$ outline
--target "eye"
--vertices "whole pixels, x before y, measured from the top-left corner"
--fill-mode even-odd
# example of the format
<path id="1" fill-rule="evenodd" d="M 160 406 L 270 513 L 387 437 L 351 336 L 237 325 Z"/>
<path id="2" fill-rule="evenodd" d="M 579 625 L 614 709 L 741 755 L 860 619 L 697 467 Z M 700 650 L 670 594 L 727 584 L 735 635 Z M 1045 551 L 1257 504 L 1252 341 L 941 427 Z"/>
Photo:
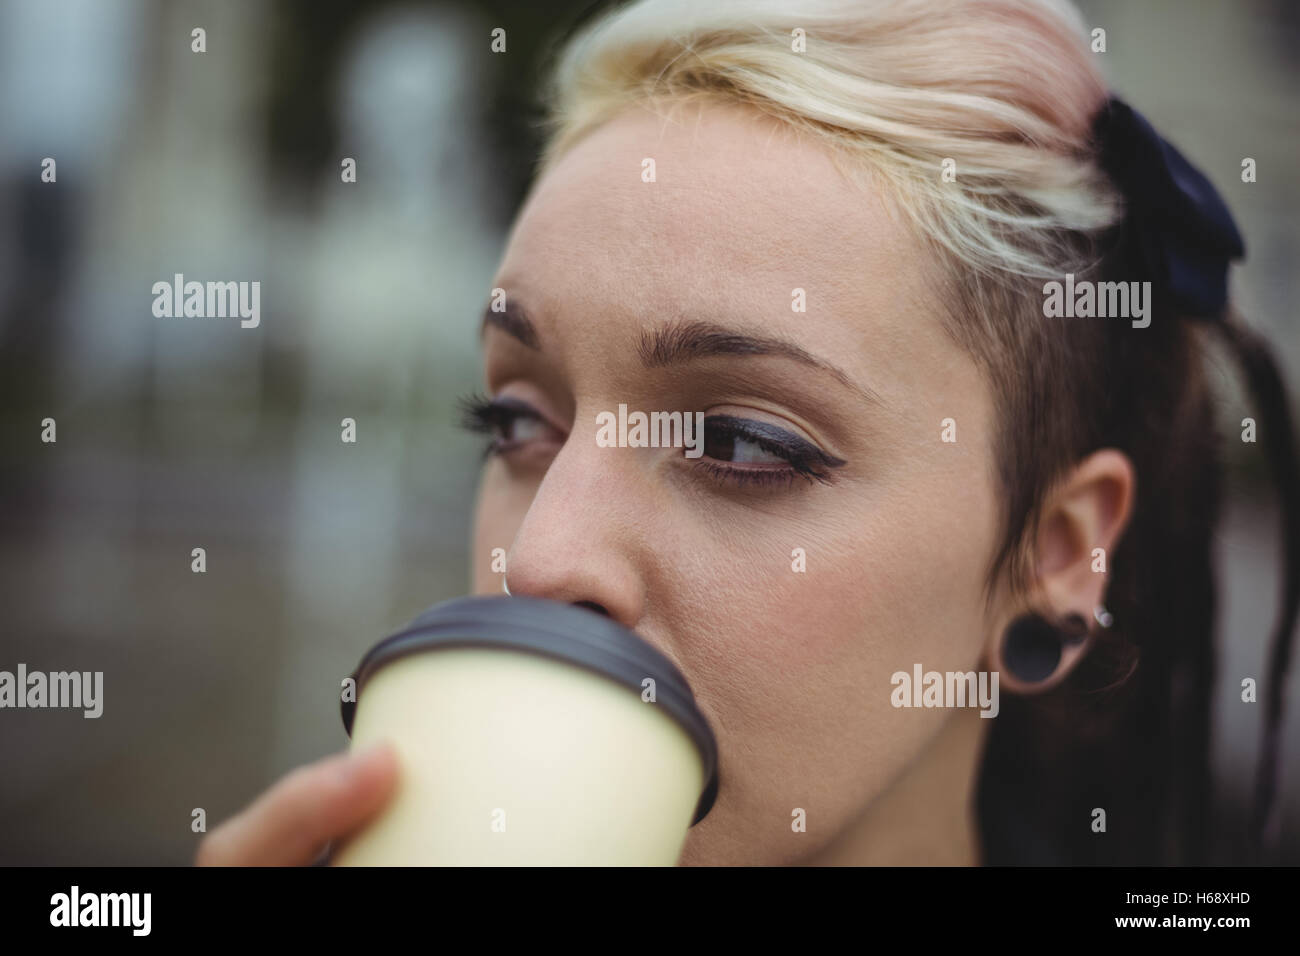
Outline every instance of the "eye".
<path id="1" fill-rule="evenodd" d="M 520 400 L 508 397 L 491 399 L 478 393 L 461 398 L 459 403 L 462 413 L 461 426 L 471 432 L 489 435 L 492 439 L 485 451 L 485 456 L 509 452 L 522 446 L 542 442 L 561 442 L 564 435 L 551 425 L 531 406 Z"/>
<path id="2" fill-rule="evenodd" d="M 735 432 L 721 432 L 715 428 L 711 433 L 706 424 L 705 438 L 703 451 L 704 455 L 718 461 L 738 463 L 781 465 L 787 463 L 787 459 L 778 454 L 766 450 L 758 441 L 746 438 Z"/>
<path id="3" fill-rule="evenodd" d="M 721 415 L 704 418 L 703 456 L 696 461 L 707 475 L 720 482 L 729 482 L 737 485 L 782 483 L 789 484 L 797 477 L 828 483 L 832 480 L 831 470 L 846 463 L 792 432 L 766 422 Z"/>

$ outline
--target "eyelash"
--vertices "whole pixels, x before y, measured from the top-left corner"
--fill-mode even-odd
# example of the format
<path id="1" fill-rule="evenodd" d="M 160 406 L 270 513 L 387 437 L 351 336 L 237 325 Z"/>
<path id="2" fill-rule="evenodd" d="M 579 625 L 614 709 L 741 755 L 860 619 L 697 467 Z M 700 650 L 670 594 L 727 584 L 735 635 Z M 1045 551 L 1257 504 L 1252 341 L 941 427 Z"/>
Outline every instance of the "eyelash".
<path id="1" fill-rule="evenodd" d="M 514 400 L 492 399 L 480 393 L 474 393 L 462 397 L 458 402 L 461 415 L 460 424 L 462 428 L 473 433 L 489 435 L 492 439 L 483 451 L 482 459 L 513 450 L 514 440 L 503 439 L 499 433 L 521 419 L 543 422 L 542 417 L 524 403 Z"/>
<path id="2" fill-rule="evenodd" d="M 714 434 L 738 438 L 782 459 L 788 467 L 741 468 L 715 459 L 698 458 L 694 465 L 715 482 L 737 486 L 791 486 L 797 477 L 828 484 L 834 480 L 830 470 L 845 463 L 775 426 L 727 416 L 710 416 L 704 420 Z M 515 443 L 502 438 L 500 433 L 519 420 L 546 421 L 525 403 L 513 400 L 492 399 L 478 392 L 460 398 L 461 426 L 472 433 L 485 434 L 492 437 L 484 451 L 483 459 L 513 450 Z"/>

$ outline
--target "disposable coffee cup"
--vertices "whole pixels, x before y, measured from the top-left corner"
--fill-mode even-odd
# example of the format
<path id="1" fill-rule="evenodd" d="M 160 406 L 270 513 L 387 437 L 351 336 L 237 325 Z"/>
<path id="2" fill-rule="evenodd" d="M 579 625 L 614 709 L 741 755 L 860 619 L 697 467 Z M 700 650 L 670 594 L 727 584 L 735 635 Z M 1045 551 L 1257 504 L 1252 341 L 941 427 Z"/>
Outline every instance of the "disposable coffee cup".
<path id="1" fill-rule="evenodd" d="M 690 827 L 706 817 L 718 788 L 716 741 L 684 677 L 666 657 L 631 631 L 604 616 L 580 607 L 532 597 L 463 597 L 434 606 L 367 652 L 354 672 L 355 702 L 344 699 L 341 713 L 354 750 L 384 739 L 395 745 L 400 765 L 397 791 L 379 816 L 332 854 L 332 865 L 672 865 L 677 861 Z"/>

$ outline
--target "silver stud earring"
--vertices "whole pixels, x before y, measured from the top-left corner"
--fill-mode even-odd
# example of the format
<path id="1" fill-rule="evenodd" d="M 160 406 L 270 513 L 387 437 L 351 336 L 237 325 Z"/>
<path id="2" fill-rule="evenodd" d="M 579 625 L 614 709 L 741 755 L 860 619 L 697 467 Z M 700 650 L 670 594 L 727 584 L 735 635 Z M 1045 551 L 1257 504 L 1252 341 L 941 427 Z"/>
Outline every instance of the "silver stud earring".
<path id="1" fill-rule="evenodd" d="M 1113 617 L 1109 611 L 1102 605 L 1098 605 L 1094 610 L 1094 619 L 1104 628 L 1110 628 L 1113 623 Z"/>

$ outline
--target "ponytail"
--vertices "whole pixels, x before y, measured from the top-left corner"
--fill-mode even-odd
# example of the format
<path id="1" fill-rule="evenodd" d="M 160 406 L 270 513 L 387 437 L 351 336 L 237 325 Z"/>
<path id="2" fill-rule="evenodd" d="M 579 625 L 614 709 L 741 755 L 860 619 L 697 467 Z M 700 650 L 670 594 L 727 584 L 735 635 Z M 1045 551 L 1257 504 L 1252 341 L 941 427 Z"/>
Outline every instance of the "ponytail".
<path id="1" fill-rule="evenodd" d="M 1261 858 L 1269 845 L 1276 841 L 1281 820 L 1276 803 L 1278 784 L 1278 758 L 1286 684 L 1292 652 L 1292 641 L 1300 608 L 1300 460 L 1297 455 L 1296 438 L 1282 378 L 1267 343 L 1232 314 L 1228 321 L 1212 323 L 1238 362 L 1259 414 L 1258 428 L 1268 466 L 1279 493 L 1283 559 L 1279 608 L 1268 656 L 1264 720 L 1249 831 L 1252 853 Z"/>

